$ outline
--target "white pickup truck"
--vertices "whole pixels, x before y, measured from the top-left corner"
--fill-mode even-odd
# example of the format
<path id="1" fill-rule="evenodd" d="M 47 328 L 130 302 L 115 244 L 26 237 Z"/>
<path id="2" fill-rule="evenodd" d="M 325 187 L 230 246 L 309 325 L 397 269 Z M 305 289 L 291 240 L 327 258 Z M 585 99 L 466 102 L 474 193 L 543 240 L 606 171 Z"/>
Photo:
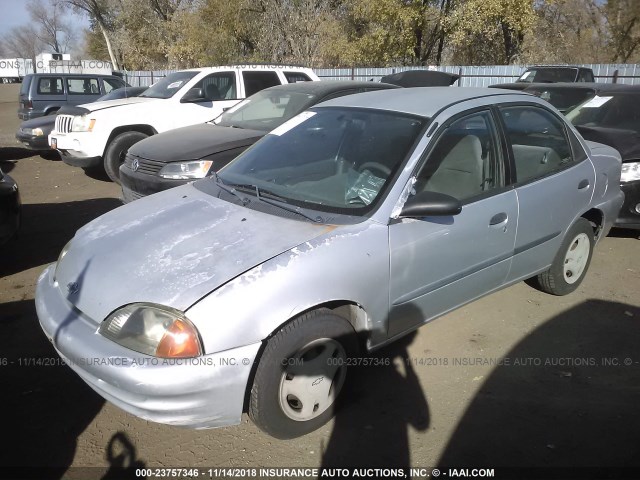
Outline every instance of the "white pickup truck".
<path id="1" fill-rule="evenodd" d="M 320 80 L 311 69 L 291 66 L 243 65 L 194 69 L 171 73 L 156 83 L 138 97 L 87 104 L 76 107 L 65 107 L 56 118 L 55 127 L 49 136 L 49 145 L 59 151 L 65 163 L 87 169 L 103 166 L 109 177 L 119 184 L 119 168 L 128 149 L 137 142 L 149 136 L 172 129 L 209 121 L 241 100 L 263 89 L 280 84 Z"/>

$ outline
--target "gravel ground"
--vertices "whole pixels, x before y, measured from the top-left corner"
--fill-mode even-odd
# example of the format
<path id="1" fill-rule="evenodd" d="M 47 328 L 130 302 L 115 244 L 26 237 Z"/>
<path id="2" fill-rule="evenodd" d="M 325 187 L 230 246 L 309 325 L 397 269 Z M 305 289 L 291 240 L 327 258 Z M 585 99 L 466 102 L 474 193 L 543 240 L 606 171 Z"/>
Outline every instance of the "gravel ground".
<path id="1" fill-rule="evenodd" d="M 473 303 L 431 323 L 378 355 L 393 358 L 392 366 L 362 368 L 352 373 L 353 383 L 344 407 L 332 422 L 310 435 L 291 441 L 279 441 L 266 436 L 244 416 L 240 425 L 220 429 L 193 431 L 143 421 L 103 401 L 68 368 L 56 363 L 57 356 L 38 325 L 33 301 L 36 278 L 81 225 L 119 205 L 119 188 L 104 178 L 90 178 L 80 169 L 66 166 L 53 155 L 40 156 L 21 148 L 13 136 L 17 128 L 17 85 L 0 85 L 0 166 L 19 183 L 23 204 L 23 225 L 18 238 L 0 249 L 0 366 L 2 390 L 0 403 L 5 413 L 0 465 L 17 467 L 13 470 L 0 470 L 0 478 L 8 478 L 27 467 L 59 467 L 55 470 L 37 471 L 37 478 L 123 478 L 124 472 L 114 473 L 113 467 L 317 467 L 321 466 L 390 467 L 402 466 L 468 468 L 543 467 L 638 467 L 633 476 L 640 479 L 640 243 L 635 232 L 617 231 L 602 241 L 595 253 L 586 279 L 575 293 L 565 297 L 551 297 L 521 283 Z M 581 479 L 595 475 L 593 470 L 584 470 Z"/>

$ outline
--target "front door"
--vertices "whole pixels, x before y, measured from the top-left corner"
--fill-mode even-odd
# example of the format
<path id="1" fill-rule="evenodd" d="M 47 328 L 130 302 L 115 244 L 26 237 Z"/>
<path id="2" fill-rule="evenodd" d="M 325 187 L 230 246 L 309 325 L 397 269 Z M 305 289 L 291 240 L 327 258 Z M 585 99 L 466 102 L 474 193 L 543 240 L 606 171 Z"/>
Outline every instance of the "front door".
<path id="1" fill-rule="evenodd" d="M 463 201 L 462 213 L 454 216 L 402 219 L 389 225 L 390 259 L 390 307 L 388 337 L 395 336 L 501 286 L 507 277 L 514 247 L 518 214 L 516 192 L 505 184 L 505 156 L 498 138 L 495 119 L 489 110 L 481 110 L 455 119 L 440 132 L 416 175 L 415 192 L 433 191 L 450 195 Z"/>

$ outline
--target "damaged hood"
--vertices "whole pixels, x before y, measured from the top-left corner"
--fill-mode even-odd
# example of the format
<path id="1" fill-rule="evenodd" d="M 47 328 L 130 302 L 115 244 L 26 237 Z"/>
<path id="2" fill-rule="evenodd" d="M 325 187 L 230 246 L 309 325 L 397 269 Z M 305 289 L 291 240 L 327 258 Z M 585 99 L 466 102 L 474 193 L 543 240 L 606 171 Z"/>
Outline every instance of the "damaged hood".
<path id="1" fill-rule="evenodd" d="M 228 150 L 251 145 L 264 136 L 268 132 L 219 126 L 206 123 L 171 130 L 145 139 L 137 143 L 128 150 L 130 154 L 143 158 L 167 163 L 177 161 L 196 160 Z"/>
<path id="2" fill-rule="evenodd" d="M 99 323 L 110 313 L 123 306 L 135 302 L 149 302 L 172 307 L 184 311 L 207 294 L 244 272 L 298 245 L 325 233 L 334 227 L 283 218 L 253 210 L 221 200 L 198 190 L 190 184 L 147 197 L 114 210 L 96 219 L 79 230 L 71 242 L 70 248 L 57 266 L 56 279 L 63 295 L 92 321 Z"/>

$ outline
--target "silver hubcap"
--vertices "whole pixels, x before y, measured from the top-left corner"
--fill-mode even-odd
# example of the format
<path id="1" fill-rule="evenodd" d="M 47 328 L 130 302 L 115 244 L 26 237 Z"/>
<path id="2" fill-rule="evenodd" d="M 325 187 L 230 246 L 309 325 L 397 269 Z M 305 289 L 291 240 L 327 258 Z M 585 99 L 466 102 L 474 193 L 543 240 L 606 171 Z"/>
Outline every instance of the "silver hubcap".
<path id="1" fill-rule="evenodd" d="M 590 243 L 587 235 L 583 233 L 579 233 L 573 240 L 565 256 L 563 268 L 564 279 L 567 283 L 572 284 L 576 282 L 582 275 L 586 266 L 590 251 Z"/>
<path id="2" fill-rule="evenodd" d="M 290 418 L 297 421 L 308 421 L 320 415 L 333 404 L 343 385 L 346 375 L 346 352 L 340 343 L 332 339 L 324 338 L 309 343 L 297 352 L 295 356 L 285 361 L 286 365 L 280 381 L 279 400 L 282 411 Z"/>

